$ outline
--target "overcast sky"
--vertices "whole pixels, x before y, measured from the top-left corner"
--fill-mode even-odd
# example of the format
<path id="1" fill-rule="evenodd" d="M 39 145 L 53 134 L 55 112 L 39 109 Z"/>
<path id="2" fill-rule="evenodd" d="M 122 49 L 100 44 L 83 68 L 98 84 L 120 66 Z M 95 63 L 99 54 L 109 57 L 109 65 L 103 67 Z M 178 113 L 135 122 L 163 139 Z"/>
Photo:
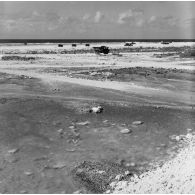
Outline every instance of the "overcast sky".
<path id="1" fill-rule="evenodd" d="M 35 39 L 39 38 L 52 39 L 84 39 L 96 39 L 100 38 L 105 39 L 119 39 L 123 38 L 130 39 L 140 39 L 171 38 L 180 39 L 191 38 L 195 39 L 195 2 L 191 1 L 157 2 L 134 1 L 124 2 L 99 2 L 90 1 L 92 2 L 61 2 L 45 2 L 47 1 L 39 2 L 22 2 L 0 1 L 0 39 L 11 38 L 30 38 Z"/>

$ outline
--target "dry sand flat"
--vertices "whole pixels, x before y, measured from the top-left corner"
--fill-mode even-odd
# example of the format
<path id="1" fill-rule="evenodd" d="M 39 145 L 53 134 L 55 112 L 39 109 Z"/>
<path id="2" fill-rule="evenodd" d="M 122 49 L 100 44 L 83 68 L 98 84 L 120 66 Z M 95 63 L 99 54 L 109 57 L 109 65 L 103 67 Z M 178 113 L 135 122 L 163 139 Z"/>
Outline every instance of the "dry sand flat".
<path id="1" fill-rule="evenodd" d="M 194 118 L 194 98 L 193 71 L 194 65 L 192 59 L 182 59 L 177 56 L 173 57 L 157 58 L 151 53 L 123 53 L 122 57 L 113 55 L 105 56 L 96 56 L 92 54 L 34 54 L 25 55 L 39 57 L 39 59 L 30 61 L 0 61 L 0 133 L 1 145 L 0 154 L 1 158 L 0 163 L 0 193 L 72 193 L 78 190 L 82 192 L 101 193 L 105 192 L 109 185 L 105 176 L 116 178 L 118 173 L 114 171 L 112 163 L 122 171 L 127 170 L 139 173 L 149 169 L 156 162 L 163 163 L 177 154 L 177 149 L 184 146 L 169 137 L 176 135 L 187 134 L 190 127 L 193 131 L 195 127 Z M 88 113 L 90 107 L 100 105 L 105 108 L 101 114 Z M 82 181 L 77 183 L 71 172 L 75 167 L 83 169 L 78 171 L 77 177 Z M 104 72 L 116 73 L 112 79 L 104 77 Z M 95 177 L 90 177 L 90 173 L 100 174 L 99 180 Z M 91 72 L 101 72 L 99 76 L 90 76 Z M 133 121 L 143 121 L 140 125 L 133 125 Z M 90 183 L 83 182 L 83 173 Z M 149 76 L 144 77 L 145 72 L 151 72 Z M 103 170 L 113 170 L 109 172 L 104 175 Z M 171 72 L 168 67 L 177 68 Z M 91 167 L 92 173 L 86 170 Z M 133 68 L 131 70 L 121 68 Z M 135 68 L 140 65 L 141 69 Z M 167 75 L 163 74 L 168 70 Z M 83 163 L 86 159 L 88 163 Z"/>
<path id="2" fill-rule="evenodd" d="M 123 91 L 128 93 L 141 95 L 146 97 L 151 97 L 155 100 L 156 97 L 160 102 L 165 102 L 169 103 L 170 101 L 174 106 L 174 103 L 179 103 L 177 102 L 184 103 L 189 105 L 193 104 L 195 98 L 193 93 L 191 92 L 180 94 L 180 92 L 173 92 L 169 90 L 163 89 L 154 88 L 141 86 L 142 85 L 137 85 L 133 83 L 118 82 L 112 81 L 103 81 L 87 80 L 75 78 L 71 78 L 57 75 L 45 74 L 41 74 L 30 71 L 26 71 L 8 70 L 4 69 L 3 72 L 9 73 L 12 74 L 25 75 L 41 79 L 45 82 L 47 83 L 51 83 L 56 81 L 70 83 L 92 87 L 94 87 L 106 89 L 111 89 L 116 90 Z"/>

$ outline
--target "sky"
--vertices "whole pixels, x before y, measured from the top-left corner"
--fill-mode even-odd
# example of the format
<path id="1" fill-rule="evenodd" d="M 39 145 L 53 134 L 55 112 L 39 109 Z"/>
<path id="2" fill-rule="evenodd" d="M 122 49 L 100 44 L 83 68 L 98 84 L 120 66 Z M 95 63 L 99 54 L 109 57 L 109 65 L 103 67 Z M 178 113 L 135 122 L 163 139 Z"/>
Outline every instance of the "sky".
<path id="1" fill-rule="evenodd" d="M 0 1 L 0 39 L 195 39 L 195 1 L 112 1 L 50 1 Z"/>

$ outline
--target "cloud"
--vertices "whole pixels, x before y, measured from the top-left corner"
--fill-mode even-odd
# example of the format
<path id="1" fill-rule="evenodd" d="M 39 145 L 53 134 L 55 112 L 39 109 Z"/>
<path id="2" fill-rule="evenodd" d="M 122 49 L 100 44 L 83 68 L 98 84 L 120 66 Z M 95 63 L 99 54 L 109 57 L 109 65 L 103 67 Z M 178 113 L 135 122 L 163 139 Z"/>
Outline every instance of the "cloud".
<path id="1" fill-rule="evenodd" d="M 189 18 L 185 20 L 184 19 L 184 24 L 188 26 L 195 26 L 195 18 Z"/>
<path id="2" fill-rule="evenodd" d="M 86 13 L 82 18 L 85 22 L 86 21 L 90 19 L 91 18 L 90 14 Z"/>
<path id="3" fill-rule="evenodd" d="M 101 22 L 102 19 L 104 19 L 104 14 L 103 14 L 99 11 L 97 11 L 94 18 L 94 22 L 97 23 Z"/>
<path id="4" fill-rule="evenodd" d="M 155 15 L 152 16 L 149 18 L 147 23 L 149 27 L 157 28 L 162 29 L 166 29 L 168 30 L 170 28 L 174 28 L 178 26 L 179 24 L 179 19 L 170 15 L 166 16 L 153 16 Z"/>
<path id="5" fill-rule="evenodd" d="M 61 21 L 62 17 L 61 17 L 56 13 L 51 12 L 43 13 L 38 12 L 35 10 L 27 15 L 26 13 L 26 17 L 21 17 L 21 15 L 19 14 L 14 14 L 16 15 L 10 14 L 11 15 L 6 15 L 6 17 L 0 19 L 0 31 L 5 33 L 8 32 L 20 33 L 27 32 L 32 32 L 36 31 L 36 33 L 41 33 L 49 31 L 53 31 L 57 29 L 61 23 Z"/>
<path id="6" fill-rule="evenodd" d="M 120 13 L 118 17 L 117 23 L 120 24 L 129 24 L 131 26 L 135 26 L 139 27 L 143 26 L 145 21 L 144 16 L 144 14 L 142 10 L 135 10 L 129 9 L 128 11 Z"/>

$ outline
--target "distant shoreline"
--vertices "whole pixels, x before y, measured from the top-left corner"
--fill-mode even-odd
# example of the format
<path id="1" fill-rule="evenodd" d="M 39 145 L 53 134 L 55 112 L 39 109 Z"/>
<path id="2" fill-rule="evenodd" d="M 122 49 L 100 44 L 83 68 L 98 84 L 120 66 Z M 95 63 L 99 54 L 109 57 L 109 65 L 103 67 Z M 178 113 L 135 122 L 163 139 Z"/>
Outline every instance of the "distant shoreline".
<path id="1" fill-rule="evenodd" d="M 76 43 L 74 42 L 78 43 L 95 42 L 159 42 L 164 41 L 181 42 L 195 42 L 195 39 L 0 39 L 0 43 Z"/>

